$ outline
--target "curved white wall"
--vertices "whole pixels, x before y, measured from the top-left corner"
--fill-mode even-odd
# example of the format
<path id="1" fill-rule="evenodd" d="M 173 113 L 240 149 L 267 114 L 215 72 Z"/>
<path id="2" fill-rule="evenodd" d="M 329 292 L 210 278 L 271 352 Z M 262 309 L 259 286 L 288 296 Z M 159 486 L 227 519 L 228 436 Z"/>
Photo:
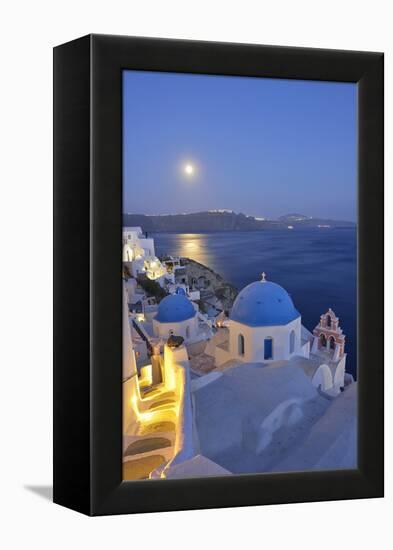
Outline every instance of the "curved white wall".
<path id="1" fill-rule="evenodd" d="M 122 341 L 123 347 L 122 351 L 123 365 L 122 372 L 123 370 L 123 381 L 137 374 L 137 369 L 134 350 L 131 335 L 131 329 L 130 329 L 128 312 L 127 295 L 124 283 L 123 284 L 123 292 L 122 315 Z"/>
<path id="2" fill-rule="evenodd" d="M 336 370 L 334 376 L 334 386 L 339 389 L 339 388 L 344 387 L 345 383 L 344 378 L 345 380 L 345 372 L 346 354 L 344 354 L 336 368 Z"/>
<path id="3" fill-rule="evenodd" d="M 293 398 L 282 402 L 264 419 L 259 429 L 256 451 L 257 454 L 261 454 L 270 443 L 272 440 L 274 433 L 283 426 L 290 426 L 296 424 L 303 416 L 303 412 L 301 406 L 301 399 Z"/>
<path id="4" fill-rule="evenodd" d="M 134 408 L 137 407 L 140 399 L 139 390 L 137 370 L 136 362 L 128 316 L 127 296 L 124 284 L 123 285 L 122 331 L 123 350 L 122 354 L 123 360 L 123 433 L 125 433 L 130 423 L 135 421 L 137 417 Z"/>
<path id="5" fill-rule="evenodd" d="M 312 383 L 314 387 L 319 388 L 323 391 L 329 391 L 333 386 L 333 380 L 331 371 L 327 364 L 321 364 L 318 368 L 314 375 L 312 379 Z"/>

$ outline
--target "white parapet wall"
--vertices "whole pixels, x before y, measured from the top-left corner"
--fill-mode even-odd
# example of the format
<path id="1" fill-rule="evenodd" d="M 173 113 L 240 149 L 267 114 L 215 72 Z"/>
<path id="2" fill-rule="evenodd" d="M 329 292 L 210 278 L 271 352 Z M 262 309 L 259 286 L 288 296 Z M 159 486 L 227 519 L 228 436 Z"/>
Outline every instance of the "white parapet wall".
<path id="1" fill-rule="evenodd" d="M 165 386 L 175 391 L 178 405 L 177 416 L 176 438 L 174 448 L 174 456 L 166 465 L 161 474 L 161 477 L 166 477 L 173 467 L 181 463 L 194 457 L 198 451 L 196 443 L 197 439 L 194 428 L 191 392 L 191 384 L 189 363 L 187 350 L 184 344 L 177 348 L 171 348 L 165 344 L 164 353 L 164 368 Z"/>
<path id="2" fill-rule="evenodd" d="M 127 300 L 127 294 L 123 283 L 123 299 L 122 322 L 122 333 L 123 347 L 122 351 L 123 363 L 122 367 L 123 379 L 123 433 L 125 433 L 131 423 L 136 421 L 137 417 L 137 409 L 140 398 L 136 360 L 131 334 L 131 329 L 129 323 L 129 318 Z"/>
<path id="3" fill-rule="evenodd" d="M 123 381 L 137 374 L 137 369 L 135 356 L 131 334 L 131 330 L 129 322 L 129 318 L 127 298 L 127 294 L 125 289 L 125 285 L 123 283 L 123 292 L 122 315 L 122 332 L 123 350 L 122 348 L 123 365 L 122 369 L 123 375 Z"/>
<path id="4" fill-rule="evenodd" d="M 140 400 L 138 378 L 137 374 L 136 374 L 124 381 L 122 385 L 122 403 L 123 417 L 123 435 L 129 431 L 131 425 L 136 425 L 138 418 L 138 404 Z"/>

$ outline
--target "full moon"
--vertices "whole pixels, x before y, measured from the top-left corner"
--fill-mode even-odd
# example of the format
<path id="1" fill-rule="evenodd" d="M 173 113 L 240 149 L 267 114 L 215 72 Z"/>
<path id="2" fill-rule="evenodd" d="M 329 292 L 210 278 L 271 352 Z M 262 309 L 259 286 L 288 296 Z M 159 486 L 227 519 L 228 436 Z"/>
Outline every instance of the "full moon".
<path id="1" fill-rule="evenodd" d="M 194 168 L 192 164 L 186 164 L 184 168 L 185 173 L 188 175 L 192 175 L 194 171 Z"/>

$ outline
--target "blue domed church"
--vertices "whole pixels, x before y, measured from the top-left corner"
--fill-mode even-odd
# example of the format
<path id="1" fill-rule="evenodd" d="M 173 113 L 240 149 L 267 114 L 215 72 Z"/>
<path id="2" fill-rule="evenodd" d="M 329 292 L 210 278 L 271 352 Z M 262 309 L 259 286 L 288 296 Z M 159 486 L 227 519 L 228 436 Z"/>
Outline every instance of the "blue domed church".
<path id="1" fill-rule="evenodd" d="M 216 361 L 218 365 L 230 360 L 239 360 L 245 362 L 260 362 L 269 363 L 274 361 L 287 360 L 294 356 L 308 357 L 310 347 L 309 342 L 302 343 L 301 336 L 302 331 L 301 316 L 295 307 L 291 298 L 285 289 L 276 283 L 267 280 L 264 273 L 261 280 L 251 283 L 240 292 L 233 305 L 227 325 L 229 332 L 229 339 L 226 346 L 218 346 L 216 350 Z"/>
<path id="2" fill-rule="evenodd" d="M 194 306 L 185 293 L 179 289 L 179 291 L 164 298 L 160 303 L 158 307 L 158 311 L 156 316 L 153 320 L 153 328 L 155 336 L 161 338 L 166 339 L 172 335 L 182 336 L 185 341 L 190 341 L 196 337 L 198 329 L 198 323 L 197 312 Z"/>

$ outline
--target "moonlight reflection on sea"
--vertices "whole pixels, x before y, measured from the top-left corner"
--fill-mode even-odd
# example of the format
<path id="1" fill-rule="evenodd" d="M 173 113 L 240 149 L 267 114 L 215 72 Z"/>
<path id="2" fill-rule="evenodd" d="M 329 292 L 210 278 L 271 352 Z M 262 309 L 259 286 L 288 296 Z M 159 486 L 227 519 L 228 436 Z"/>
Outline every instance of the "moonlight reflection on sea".
<path id="1" fill-rule="evenodd" d="M 190 257 L 196 261 L 203 263 L 206 258 L 204 252 L 206 244 L 206 235 L 200 234 L 183 234 L 179 240 L 178 245 L 176 252 L 176 255 L 187 257 Z"/>

